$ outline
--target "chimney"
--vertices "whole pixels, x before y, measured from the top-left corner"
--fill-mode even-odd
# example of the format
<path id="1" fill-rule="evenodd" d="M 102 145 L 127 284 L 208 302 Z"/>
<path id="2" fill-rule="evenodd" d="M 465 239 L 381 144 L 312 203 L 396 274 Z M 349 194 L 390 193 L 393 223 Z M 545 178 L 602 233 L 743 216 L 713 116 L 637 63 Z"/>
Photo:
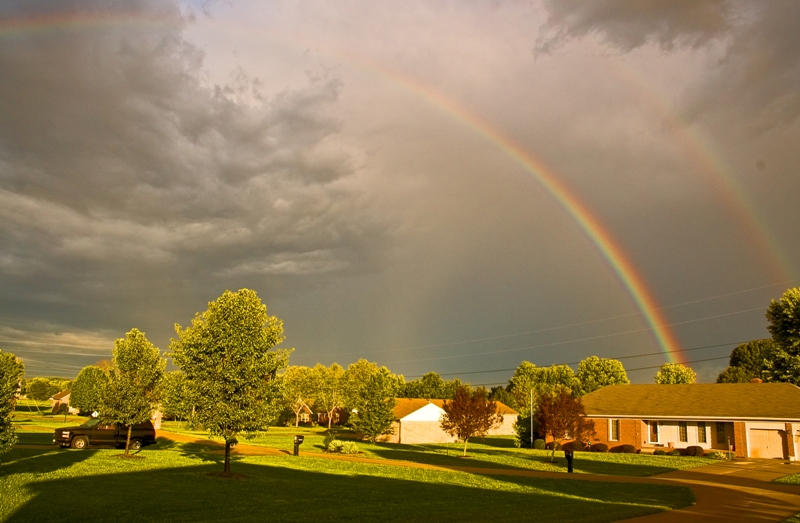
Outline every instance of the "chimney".
<path id="1" fill-rule="evenodd" d="M 755 383 L 759 384 L 763 382 L 762 381 L 760 378 L 752 378 L 750 381 L 750 383 Z"/>

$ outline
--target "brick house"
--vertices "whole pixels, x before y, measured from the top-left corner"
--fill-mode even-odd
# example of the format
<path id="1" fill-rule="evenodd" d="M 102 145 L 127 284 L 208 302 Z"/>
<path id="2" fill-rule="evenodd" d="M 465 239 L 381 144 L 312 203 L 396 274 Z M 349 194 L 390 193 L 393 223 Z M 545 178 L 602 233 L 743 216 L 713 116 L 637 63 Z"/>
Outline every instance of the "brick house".
<path id="1" fill-rule="evenodd" d="M 70 391 L 66 390 L 55 394 L 49 398 L 51 402 L 52 413 L 55 414 L 60 412 L 62 408 L 66 407 L 68 414 L 79 414 L 79 409 L 69 406 L 70 398 Z"/>
<path id="2" fill-rule="evenodd" d="M 395 407 L 393 412 L 396 420 L 393 424 L 394 434 L 379 437 L 377 441 L 408 444 L 439 443 L 454 442 L 454 437 L 441 430 L 440 420 L 444 412 L 442 407 L 444 400 L 436 399 L 406 398 L 397 398 Z M 503 415 L 503 422 L 489 431 L 487 435 L 514 435 L 513 426 L 518 417 L 518 413 L 513 409 L 500 402 L 496 402 L 498 412 Z"/>
<path id="3" fill-rule="evenodd" d="M 633 445 L 640 452 L 652 452 L 657 449 L 667 450 L 698 446 L 708 449 L 733 450 L 738 457 L 774 458 L 796 460 L 800 452 L 800 388 L 789 383 L 745 383 L 741 384 L 641 385 L 612 385 L 587 394 L 581 398 L 588 419 L 595 421 L 596 441 L 608 444 L 609 448 L 625 444 Z"/>

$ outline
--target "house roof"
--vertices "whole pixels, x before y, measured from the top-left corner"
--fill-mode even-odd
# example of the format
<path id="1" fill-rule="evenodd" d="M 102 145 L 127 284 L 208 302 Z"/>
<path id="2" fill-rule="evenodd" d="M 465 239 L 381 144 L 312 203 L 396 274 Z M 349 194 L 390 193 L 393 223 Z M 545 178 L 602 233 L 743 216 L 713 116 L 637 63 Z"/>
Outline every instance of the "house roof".
<path id="1" fill-rule="evenodd" d="M 70 395 L 70 391 L 69 390 L 65 390 L 60 392 L 53 395 L 51 399 L 54 400 L 60 400 Z"/>
<path id="2" fill-rule="evenodd" d="M 734 384 L 695 384 L 667 385 L 651 384 L 629 385 L 613 385 L 605 387 L 586 395 L 581 398 L 587 417 L 612 417 L 646 419 L 727 419 L 747 420 L 800 421 L 800 388 L 789 383 L 738 383 Z"/>
<path id="3" fill-rule="evenodd" d="M 400 420 L 431 403 L 442 409 L 445 400 L 438 399 L 410 398 L 396 398 L 396 405 L 393 411 L 396 419 Z M 497 412 L 504 415 L 517 414 L 517 411 L 498 401 L 497 403 Z"/>

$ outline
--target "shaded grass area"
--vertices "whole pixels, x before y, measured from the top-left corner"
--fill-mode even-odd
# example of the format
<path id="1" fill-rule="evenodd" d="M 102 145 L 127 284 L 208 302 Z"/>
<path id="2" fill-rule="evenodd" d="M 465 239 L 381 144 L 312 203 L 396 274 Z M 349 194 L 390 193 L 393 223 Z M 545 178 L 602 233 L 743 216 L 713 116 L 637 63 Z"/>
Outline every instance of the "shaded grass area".
<path id="1" fill-rule="evenodd" d="M 550 451 L 544 451 L 516 448 L 512 437 L 497 436 L 470 440 L 468 451 L 469 459 L 461 458 L 463 443 L 445 444 L 405 445 L 390 443 L 371 444 L 359 440 L 358 447 L 365 457 L 400 460 L 442 466 L 458 466 L 517 469 L 559 472 L 566 472 L 567 465 L 562 452 L 556 452 L 555 462 L 550 462 Z M 710 460 L 700 457 L 668 456 L 581 452 L 575 452 L 574 473 L 632 476 L 642 477 L 709 464 Z M 324 452 L 323 441 L 325 429 L 308 427 L 272 427 L 265 433 L 260 433 L 253 439 L 241 439 L 242 443 L 291 451 L 293 447 L 293 435 L 298 434 L 303 435 L 305 439 L 301 447 L 301 452 Z M 177 425 L 165 424 L 165 429 L 194 435 L 203 438 L 209 438 L 206 432 L 181 430 Z M 337 438 L 344 439 L 354 438 L 354 433 L 345 429 L 338 429 Z"/>
<path id="2" fill-rule="evenodd" d="M 162 441 L 139 454 L 147 459 L 119 460 L 119 450 L 94 450 L 84 451 L 15 449 L 4 456 L 0 468 L 0 520 L 12 522 L 50 521 L 79 522 L 107 521 L 112 514 L 115 521 L 250 521 L 262 519 L 273 521 L 485 521 L 520 521 L 535 514 L 537 519 L 568 522 L 608 522 L 690 505 L 694 499 L 688 488 L 657 485 L 611 483 L 481 475 L 291 457 L 235 457 L 232 471 L 245 477 L 233 480 L 211 475 L 222 470 L 221 456 L 195 453 L 194 446 Z M 69 500 L 68 506 L 55 500 Z"/>
<path id="3" fill-rule="evenodd" d="M 785 520 L 784 521 L 783 523 L 800 523 L 800 514 L 797 514 Z"/>
<path id="4" fill-rule="evenodd" d="M 84 416 L 57 414 L 52 414 L 50 404 L 50 402 L 39 402 L 38 409 L 34 400 L 19 400 L 12 413 L 12 421 L 17 431 L 51 432 L 59 427 L 79 425 L 85 421 L 88 417 Z"/>

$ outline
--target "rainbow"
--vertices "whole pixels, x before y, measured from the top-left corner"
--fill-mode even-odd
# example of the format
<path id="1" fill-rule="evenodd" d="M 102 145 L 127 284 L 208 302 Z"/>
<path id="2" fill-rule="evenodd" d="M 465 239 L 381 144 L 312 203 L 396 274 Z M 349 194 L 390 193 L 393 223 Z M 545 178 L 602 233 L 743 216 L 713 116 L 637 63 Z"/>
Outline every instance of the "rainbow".
<path id="1" fill-rule="evenodd" d="M 620 85 L 637 96 L 654 113 L 665 123 L 665 127 L 688 154 L 689 159 L 712 181 L 715 192 L 742 226 L 752 245 L 758 249 L 761 254 L 755 258 L 767 263 L 773 281 L 785 281 L 793 279 L 793 268 L 779 243 L 746 196 L 744 191 L 725 165 L 725 161 L 714 151 L 697 129 L 685 124 L 670 107 L 664 95 L 660 95 L 656 87 L 645 80 L 644 76 L 631 67 L 625 67 L 616 60 L 606 58 L 603 62 L 606 66 L 606 70 L 616 77 Z"/>
<path id="2" fill-rule="evenodd" d="M 546 164 L 508 136 L 469 110 L 415 79 L 390 68 L 374 63 L 352 53 L 339 51 L 334 54 L 359 68 L 373 72 L 401 86 L 456 118 L 496 145 L 540 183 L 579 225 L 606 260 L 641 312 L 665 358 L 671 363 L 682 363 L 681 348 L 659 306 L 647 287 L 644 280 L 630 261 L 617 241 L 610 232 L 581 200 Z M 178 16 L 165 20 L 137 14 L 99 13 L 67 13 L 26 19 L 21 21 L 7 20 L 0 24 L 0 37 L 59 28 L 77 28 L 89 26 L 103 26 L 112 24 L 131 25 L 182 26 L 186 22 Z"/>
<path id="3" fill-rule="evenodd" d="M 684 363 L 680 345 L 671 329 L 658 304 L 642 278 L 612 234 L 570 188 L 541 159 L 536 157 L 511 138 L 469 110 L 415 79 L 390 68 L 371 62 L 350 52 L 345 53 L 340 51 L 336 54 L 360 68 L 373 71 L 412 92 L 458 119 L 495 144 L 537 180 L 580 226 L 593 244 L 597 247 L 640 310 L 660 349 L 669 363 Z"/>

